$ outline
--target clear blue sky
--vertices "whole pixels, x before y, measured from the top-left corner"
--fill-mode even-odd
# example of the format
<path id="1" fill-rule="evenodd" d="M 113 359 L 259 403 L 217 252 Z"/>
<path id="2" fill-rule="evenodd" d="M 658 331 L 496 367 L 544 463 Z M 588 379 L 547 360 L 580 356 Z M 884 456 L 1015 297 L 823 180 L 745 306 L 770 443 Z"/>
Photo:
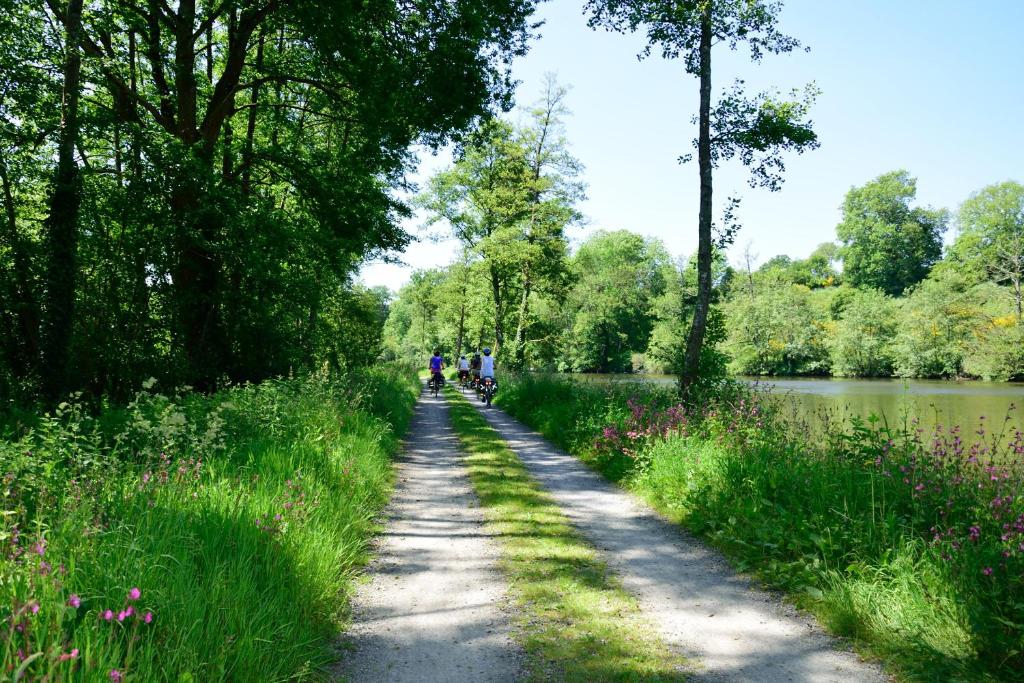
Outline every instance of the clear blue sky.
<path id="1" fill-rule="evenodd" d="M 918 204 L 954 209 L 971 193 L 988 184 L 1011 179 L 1024 182 L 1024 0 L 867 0 L 857 3 L 822 0 L 786 0 L 781 27 L 811 48 L 811 52 L 767 57 L 758 65 L 720 45 L 714 55 L 715 89 L 729 86 L 736 77 L 744 78 L 749 92 L 774 87 L 786 90 L 814 81 L 823 91 L 812 113 L 822 147 L 802 156 L 788 156 L 784 188 L 776 194 L 746 186 L 747 173 L 738 162 L 721 167 L 715 178 L 716 218 L 728 193 L 740 194 L 742 229 L 730 254 L 735 261 L 748 243 L 760 262 L 780 253 L 803 258 L 821 242 L 832 240 L 845 191 L 890 170 L 905 168 L 918 180 Z M 588 226 L 571 231 L 575 243 L 596 229 L 625 229 L 662 239 L 673 255 L 688 255 L 696 249 L 697 163 L 677 165 L 676 157 L 691 152 L 695 130 L 690 120 L 697 108 L 697 82 L 676 63 L 655 56 L 639 62 L 635 56 L 644 44 L 643 35 L 622 35 L 588 29 L 580 0 L 555 0 L 542 5 L 538 15 L 546 22 L 527 56 L 515 64 L 519 103 L 528 104 L 540 95 L 544 73 L 551 72 L 570 88 L 567 133 L 574 152 L 586 167 Z M 414 269 L 446 264 L 454 258 L 452 242 L 420 242 L 399 257 L 408 265 L 366 264 L 360 277 L 368 284 L 400 288 Z M 420 165 L 420 179 L 450 162 L 450 158 L 426 156 Z"/>

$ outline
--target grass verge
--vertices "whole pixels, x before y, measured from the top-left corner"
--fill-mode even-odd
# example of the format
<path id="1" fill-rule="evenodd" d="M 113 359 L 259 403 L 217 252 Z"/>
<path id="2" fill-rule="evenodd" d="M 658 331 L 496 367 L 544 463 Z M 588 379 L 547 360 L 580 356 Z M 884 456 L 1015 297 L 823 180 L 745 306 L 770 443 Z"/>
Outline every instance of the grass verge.
<path id="1" fill-rule="evenodd" d="M 448 389 L 454 428 L 464 449 L 471 482 L 483 506 L 489 528 L 498 536 L 502 552 L 501 566 L 510 583 L 512 596 L 518 606 L 517 631 L 529 659 L 528 672 L 531 680 L 602 681 L 683 681 L 683 659 L 671 653 L 642 617 L 635 601 L 621 588 L 591 546 L 578 534 L 550 497 L 535 482 L 512 451 L 465 398 Z"/>
<path id="2" fill-rule="evenodd" d="M 308 377 L 230 389 L 214 396 L 142 394 L 118 416 L 91 417 L 67 404 L 55 415 L 41 418 L 27 435 L 0 443 L 0 490 L 5 504 L 0 524 L 0 647 L 3 675 L 28 680 L 184 681 L 219 680 L 266 681 L 316 679 L 337 655 L 332 644 L 344 621 L 353 575 L 364 564 L 376 514 L 386 501 L 392 480 L 390 458 L 410 419 L 419 385 L 413 372 L 380 369 L 338 377 Z"/>
<path id="3" fill-rule="evenodd" d="M 852 638 L 860 650 L 881 657 L 901 679 L 917 681 L 1024 681 L 1024 502 L 1021 467 L 1024 439 L 1019 434 L 1008 452 L 997 452 L 982 441 L 973 445 L 955 429 L 932 436 L 892 433 L 866 422 L 814 442 L 788 426 L 759 397 L 747 395 L 686 412 L 670 404 L 663 393 L 638 386 L 605 388 L 545 377 L 507 377 L 498 398 L 501 406 L 611 479 L 641 495 L 663 514 L 716 544 L 740 571 L 749 571 L 814 613 L 832 632 Z"/>

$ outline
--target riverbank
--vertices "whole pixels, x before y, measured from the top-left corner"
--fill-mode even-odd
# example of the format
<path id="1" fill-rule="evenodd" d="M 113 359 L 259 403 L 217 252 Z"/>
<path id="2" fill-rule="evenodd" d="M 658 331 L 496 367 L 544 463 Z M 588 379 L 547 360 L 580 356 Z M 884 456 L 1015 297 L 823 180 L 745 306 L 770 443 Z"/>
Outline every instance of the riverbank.
<path id="1" fill-rule="evenodd" d="M 390 458 L 408 424 L 419 385 L 414 374 L 393 367 L 333 378 L 311 376 L 231 389 L 211 397 L 143 392 L 125 410 L 93 418 L 64 403 L 55 416 L 42 418 L 28 435 L 0 443 L 5 510 L 0 526 L 0 616 L 5 621 L 2 670 L 8 675 L 18 670 L 33 678 L 105 680 L 287 680 L 310 678 L 337 657 L 334 641 L 344 621 L 354 573 L 365 561 L 368 542 L 392 481 Z"/>
<path id="2" fill-rule="evenodd" d="M 1024 588 L 1021 580 L 1024 507 L 1019 496 L 1023 445 L 1018 438 L 1016 452 L 999 454 L 1009 464 L 996 467 L 991 450 L 964 444 L 960 434 L 897 434 L 863 422 L 820 443 L 808 443 L 769 405 L 743 390 L 695 413 L 674 405 L 671 392 L 637 385 L 591 386 L 543 377 L 504 379 L 499 404 L 604 474 L 647 499 L 665 515 L 715 543 L 742 570 L 752 572 L 769 585 L 786 591 L 796 603 L 813 611 L 834 633 L 851 637 L 861 650 L 877 655 L 906 680 L 1008 680 L 1021 677 Z"/>

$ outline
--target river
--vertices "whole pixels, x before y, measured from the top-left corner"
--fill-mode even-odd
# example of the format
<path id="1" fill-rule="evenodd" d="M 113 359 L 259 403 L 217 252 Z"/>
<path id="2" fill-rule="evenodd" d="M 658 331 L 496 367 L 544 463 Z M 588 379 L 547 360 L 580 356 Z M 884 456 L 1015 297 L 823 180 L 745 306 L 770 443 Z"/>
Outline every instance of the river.
<path id="1" fill-rule="evenodd" d="M 938 423 L 944 426 L 959 425 L 964 432 L 975 432 L 983 422 L 988 433 L 1005 427 L 1007 435 L 1016 429 L 1024 429 L 1024 383 L 996 383 L 972 381 L 875 379 L 744 377 L 747 381 L 771 388 L 771 393 L 784 403 L 786 409 L 810 418 L 826 413 L 837 419 L 847 419 L 855 414 L 865 418 L 873 414 L 893 425 L 899 425 L 916 417 L 928 432 Z M 669 384 L 676 382 L 676 377 L 664 375 L 616 375 L 582 374 L 579 378 L 595 381 L 639 381 Z"/>

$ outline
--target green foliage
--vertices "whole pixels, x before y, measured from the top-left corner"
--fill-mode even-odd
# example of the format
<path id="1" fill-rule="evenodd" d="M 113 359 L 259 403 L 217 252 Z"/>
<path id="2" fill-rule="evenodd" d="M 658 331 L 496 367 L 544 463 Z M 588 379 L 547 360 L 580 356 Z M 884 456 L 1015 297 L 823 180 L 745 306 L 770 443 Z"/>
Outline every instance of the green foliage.
<path id="1" fill-rule="evenodd" d="M 0 194 L 0 336 L 0 393 L 34 397 L 42 374 L 55 374 L 43 351 L 68 348 L 67 388 L 126 399 L 146 377 L 213 390 L 222 380 L 253 381 L 327 363 L 348 368 L 376 358 L 380 347 L 366 327 L 376 306 L 350 280 L 363 259 L 406 246 L 410 238 L 399 225 L 411 210 L 394 198 L 415 161 L 409 150 L 418 142 L 434 148 L 460 139 L 472 122 L 511 105 L 510 59 L 525 52 L 533 0 L 458 0 L 439 12 L 432 7 L 379 0 L 354 4 L 313 0 L 285 3 L 198 1 L 166 4 L 137 0 L 85 3 L 80 40 L 68 54 L 82 53 L 81 86 L 61 78 L 70 17 L 63 4 L 2 1 L 0 8 Z M 39 225 L 54 225 L 48 204 L 58 151 L 62 101 L 80 92 L 79 133 L 73 141 L 82 207 L 68 239 L 48 244 Z M 62 311 L 72 311 L 69 326 L 44 324 Z M 57 279 L 72 291 L 57 303 Z"/>
<path id="2" fill-rule="evenodd" d="M 835 375 L 871 377 L 887 376 L 892 372 L 894 360 L 892 343 L 899 326 L 896 303 L 882 291 L 866 289 L 853 292 L 846 301 L 835 327 L 835 332 L 830 351 L 832 370 Z"/>
<path id="3" fill-rule="evenodd" d="M 805 285 L 787 284 L 783 281 L 777 284 L 769 282 L 736 293 L 725 307 L 725 316 L 729 322 L 727 340 L 722 349 L 731 358 L 730 369 L 739 374 L 771 375 L 778 374 L 822 374 L 828 371 L 830 366 L 828 351 L 828 322 L 822 310 L 813 304 L 810 290 Z"/>
<path id="4" fill-rule="evenodd" d="M 666 279 L 674 276 L 669 257 L 662 244 L 625 231 L 609 232 L 598 231 L 582 244 L 572 259 L 573 286 L 567 305 L 574 324 L 565 341 L 565 363 L 572 371 L 627 372 L 632 369 L 632 355 L 646 351 L 654 323 L 653 302 L 666 292 Z"/>
<path id="5" fill-rule="evenodd" d="M 588 385 L 532 376 L 503 383 L 501 404 L 522 420 L 654 504 L 661 512 L 719 546 L 740 570 L 754 572 L 765 582 L 789 593 L 799 604 L 814 611 L 828 627 L 890 663 L 897 674 L 908 680 L 1019 680 L 1022 630 L 1019 523 L 1024 513 L 1018 493 L 1023 482 L 1018 462 L 1022 436 L 998 452 L 991 451 L 982 426 L 977 444 L 965 443 L 957 429 L 925 436 L 882 429 L 873 421 L 855 421 L 842 432 L 831 431 L 811 444 L 805 426 L 786 424 L 770 397 L 735 390 L 709 398 L 701 408 L 672 418 L 673 429 L 660 439 L 637 440 L 644 452 L 621 448 L 623 441 L 609 437 L 639 413 L 650 425 L 677 409 L 639 386 Z"/>
<path id="6" fill-rule="evenodd" d="M 484 120 L 461 148 L 454 165 L 431 178 L 427 191 L 419 198 L 419 205 L 428 211 L 431 223 L 443 222 L 462 246 L 467 264 L 479 263 L 484 271 L 493 309 L 490 319 L 494 351 L 499 354 L 505 367 L 521 368 L 528 363 L 534 339 L 534 304 L 538 295 L 560 295 L 566 286 L 567 270 L 565 230 L 582 219 L 575 206 L 584 196 L 584 187 L 579 178 L 582 167 L 569 151 L 562 120 L 569 114 L 564 101 L 568 91 L 549 76 L 543 98 L 529 111 L 530 124 L 518 127 L 499 119 Z M 465 339 L 464 310 L 460 309 L 458 339 Z"/>
<path id="7" fill-rule="evenodd" d="M 948 225 L 948 212 L 909 206 L 916 195 L 916 180 L 905 171 L 894 171 L 881 176 L 859 188 L 852 188 L 847 194 L 843 204 L 843 219 L 836 229 L 842 248 L 844 280 L 852 286 L 878 289 L 894 297 L 923 279 L 942 254 L 942 237 Z"/>
<path id="8" fill-rule="evenodd" d="M 0 617 L 5 623 L 1 666 L 8 672 L 21 664 L 18 651 L 33 661 L 25 665 L 28 676 L 108 681 L 113 669 L 136 681 L 310 679 L 337 656 L 334 638 L 352 588 L 352 573 L 365 562 L 368 541 L 391 481 L 390 455 L 409 422 L 419 385 L 415 375 L 390 367 L 341 378 L 309 377 L 234 388 L 209 397 L 141 392 L 126 410 L 91 418 L 75 404 L 64 404 L 17 440 L 0 443 L 0 466 L 5 507 L 0 527 Z"/>

